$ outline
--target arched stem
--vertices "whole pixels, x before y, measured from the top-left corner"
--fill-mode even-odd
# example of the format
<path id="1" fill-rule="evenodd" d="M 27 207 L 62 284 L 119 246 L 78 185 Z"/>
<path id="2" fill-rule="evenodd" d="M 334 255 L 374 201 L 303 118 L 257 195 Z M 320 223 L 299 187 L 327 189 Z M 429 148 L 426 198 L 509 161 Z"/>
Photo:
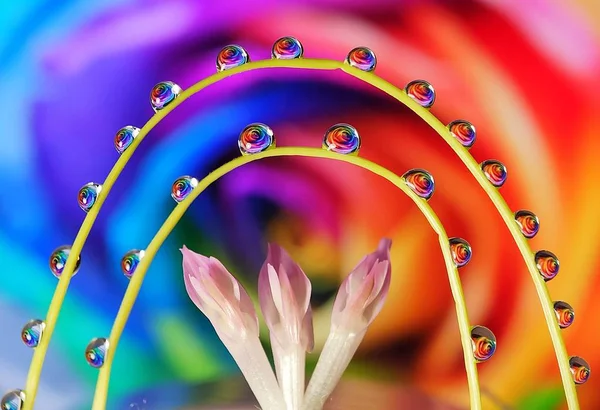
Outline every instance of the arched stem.
<path id="1" fill-rule="evenodd" d="M 568 357 L 558 324 L 554 316 L 553 305 L 545 283 L 537 270 L 533 254 L 526 239 L 522 235 L 513 218 L 513 214 L 501 195 L 485 178 L 477 163 L 467 150 L 454 139 L 443 123 L 427 110 L 416 103 L 403 91 L 373 73 L 364 72 L 338 61 L 302 58 L 293 60 L 265 60 L 248 63 L 232 69 L 217 73 L 199 82 L 182 92 L 180 96 L 168 106 L 154 115 L 141 130 L 133 144 L 123 153 L 107 177 L 95 205 L 87 215 L 73 243 L 70 255 L 51 301 L 45 320 L 46 324 L 44 335 L 34 352 L 27 379 L 25 390 L 27 398 L 22 410 L 32 410 L 34 404 L 44 359 L 67 291 L 77 257 L 80 253 L 104 201 L 124 167 L 149 131 L 171 111 L 188 98 L 204 88 L 229 76 L 256 69 L 271 68 L 287 68 L 329 70 L 341 69 L 348 74 L 377 88 L 401 102 L 427 122 L 448 144 L 458 156 L 488 195 L 509 229 L 523 257 L 537 292 L 554 348 L 569 409 L 578 410 L 579 406 L 575 385 L 571 377 L 568 361 Z"/>
<path id="2" fill-rule="evenodd" d="M 191 204 L 207 187 L 230 172 L 243 165 L 263 158 L 283 156 L 296 156 L 333 159 L 353 164 L 370 171 L 386 179 L 400 189 L 413 200 L 438 236 L 446 266 L 451 289 L 455 304 L 469 387 L 471 409 L 481 410 L 481 402 L 477 374 L 477 369 L 473 354 L 467 310 L 459 275 L 450 250 L 449 239 L 440 221 L 428 203 L 410 190 L 401 177 L 381 166 L 360 157 L 343 155 L 318 148 L 295 147 L 273 148 L 260 154 L 239 157 L 221 166 L 201 180 L 189 196 L 175 207 L 145 250 L 145 254 L 134 274 L 124 296 L 109 337 L 110 344 L 103 367 L 99 371 L 99 375 L 92 410 L 105 410 L 112 365 L 120 338 L 141 287 L 148 268 L 159 249 Z"/>

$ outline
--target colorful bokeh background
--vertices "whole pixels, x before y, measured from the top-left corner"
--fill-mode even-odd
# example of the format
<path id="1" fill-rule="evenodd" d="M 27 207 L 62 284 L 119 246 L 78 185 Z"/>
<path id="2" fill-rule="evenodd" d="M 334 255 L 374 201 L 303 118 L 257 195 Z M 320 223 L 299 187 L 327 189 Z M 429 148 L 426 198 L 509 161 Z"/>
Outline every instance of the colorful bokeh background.
<path id="1" fill-rule="evenodd" d="M 0 210 L 0 390 L 23 387 L 32 353 L 20 342 L 20 328 L 30 318 L 43 318 L 57 282 L 48 269 L 48 256 L 55 247 L 72 242 L 84 217 L 75 200 L 78 188 L 89 181 L 102 182 L 117 159 L 112 137 L 124 125 L 142 126 L 153 114 L 148 97 L 153 84 L 168 79 L 185 88 L 215 72 L 215 58 L 221 47 L 234 42 L 245 47 L 253 60 L 269 58 L 272 43 L 283 35 L 295 36 L 304 44 L 306 56 L 342 60 L 354 46 L 370 46 L 378 56 L 377 74 L 400 87 L 418 77 L 432 82 L 438 95 L 432 112 L 445 123 L 461 117 L 474 122 L 479 136 L 471 152 L 478 161 L 496 157 L 507 165 L 509 177 L 501 191 L 512 209 L 532 209 L 541 219 L 541 232 L 530 242 L 533 249 L 549 249 L 559 256 L 562 271 L 548 286 L 553 299 L 568 301 L 576 310 L 575 324 L 563 332 L 569 354 L 584 356 L 593 368 L 589 383 L 578 388 L 582 409 L 600 409 L 600 347 L 599 202 L 600 96 L 600 4 L 595 0 L 463 0 L 459 1 L 373 0 L 231 0 L 226 2 L 201 0 L 31 0 L 0 5 Z M 257 161 L 224 177 L 195 202 L 154 260 L 126 329 L 111 378 L 110 409 L 165 409 L 251 402 L 236 368 L 206 320 L 184 293 L 179 248 L 184 243 L 196 251 L 219 257 L 253 292 L 268 240 L 285 246 L 313 280 L 317 351 L 328 331 L 329 301 L 343 277 L 384 235 L 394 239 L 392 289 L 386 307 L 373 326 L 332 403 L 330 409 L 467 408 L 468 394 L 454 307 L 437 238 L 412 202 L 386 181 L 349 165 L 332 161 L 288 158 Z M 475 252 L 471 263 L 460 271 L 472 323 L 492 328 L 499 342 L 495 357 L 478 367 L 486 409 L 553 409 L 565 406 L 556 359 L 532 281 L 506 228 L 487 197 L 446 144 L 412 112 L 380 92 L 341 73 L 277 69 L 254 71 L 230 78 L 201 92 L 169 115 L 144 141 L 110 194 L 83 251 L 81 270 L 73 280 L 45 364 L 36 408 L 43 410 L 90 409 L 97 371 L 85 363 L 83 351 L 90 338 L 107 335 L 128 282 L 120 271 L 119 260 L 128 249 L 145 247 L 174 206 L 169 185 L 182 174 L 201 177 L 238 154 L 237 135 L 248 122 L 265 122 L 274 129 L 279 146 L 320 146 L 323 133 L 332 124 L 345 121 L 357 127 L 364 141 L 361 155 L 400 173 L 415 167 L 428 169 L 436 177 L 436 191 L 430 202 L 451 236 L 466 237 Z"/>

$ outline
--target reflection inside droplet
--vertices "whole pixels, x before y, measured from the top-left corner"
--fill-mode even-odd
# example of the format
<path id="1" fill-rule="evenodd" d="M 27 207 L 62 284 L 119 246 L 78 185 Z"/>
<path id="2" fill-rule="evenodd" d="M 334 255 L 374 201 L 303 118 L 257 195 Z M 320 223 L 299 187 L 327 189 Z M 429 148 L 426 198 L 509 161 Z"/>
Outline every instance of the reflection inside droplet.
<path id="1" fill-rule="evenodd" d="M 575 314 L 574 310 L 568 303 L 561 301 L 556 301 L 553 306 L 557 319 L 559 326 L 563 329 L 567 328 L 574 322 Z"/>
<path id="2" fill-rule="evenodd" d="M 171 195 L 174 200 L 179 203 L 186 199 L 191 193 L 194 188 L 198 185 L 198 180 L 190 176 L 183 176 L 174 181 L 171 191 Z"/>
<path id="3" fill-rule="evenodd" d="M 180 87 L 176 84 L 170 81 L 165 81 L 157 84 L 152 88 L 150 98 L 152 107 L 156 112 L 162 110 L 170 104 L 180 95 L 182 91 Z"/>
<path id="4" fill-rule="evenodd" d="M 86 348 L 85 353 L 86 360 L 91 367 L 99 368 L 103 366 L 105 361 L 107 351 L 109 347 L 109 341 L 105 338 L 95 338 L 90 342 Z"/>
<path id="5" fill-rule="evenodd" d="M 465 147 L 468 148 L 472 147 L 474 145 L 476 138 L 476 130 L 474 126 L 469 122 L 464 120 L 455 120 L 447 126 L 452 135 Z"/>
<path id="6" fill-rule="evenodd" d="M 530 239 L 534 237 L 538 233 L 540 225 L 539 219 L 533 212 L 526 210 L 520 210 L 515 213 L 515 220 L 519 226 L 522 233 L 525 237 Z"/>
<path id="7" fill-rule="evenodd" d="M 474 326 L 471 331 L 471 337 L 474 357 L 477 362 L 483 362 L 489 360 L 495 352 L 496 348 L 496 337 L 489 329 L 483 326 Z"/>
<path id="8" fill-rule="evenodd" d="M 326 132 L 323 139 L 322 148 L 331 151 L 342 154 L 358 154 L 361 144 L 360 137 L 356 128 L 348 124 L 340 123 L 329 128 Z"/>
<path id="9" fill-rule="evenodd" d="M 114 144 L 116 149 L 119 154 L 122 154 L 133 142 L 139 133 L 141 129 L 131 126 L 127 126 L 120 129 L 116 134 L 114 140 Z"/>
<path id="10" fill-rule="evenodd" d="M 486 160 L 481 163 L 480 166 L 483 172 L 486 177 L 494 186 L 498 188 L 504 185 L 506 181 L 507 177 L 507 170 L 505 166 L 500 161 L 494 160 Z"/>
<path id="11" fill-rule="evenodd" d="M 220 50 L 216 60 L 216 67 L 219 72 L 243 65 L 250 61 L 248 54 L 244 48 L 238 45 L 229 45 Z"/>
<path id="12" fill-rule="evenodd" d="M 430 108 L 434 104 L 435 100 L 435 91 L 432 85 L 428 82 L 424 80 L 416 80 L 409 82 L 405 87 L 405 93 L 420 105 L 425 108 Z"/>
<path id="13" fill-rule="evenodd" d="M 432 196 L 434 192 L 435 185 L 433 177 L 428 171 L 421 169 L 412 169 L 414 170 L 407 171 L 402 177 L 411 190 L 420 197 L 428 201 Z"/>
<path id="14" fill-rule="evenodd" d="M 275 147 L 275 137 L 272 129 L 264 123 L 253 123 L 245 127 L 240 134 L 238 138 L 238 146 L 242 155 L 247 155 L 256 154 Z"/>
<path id="15" fill-rule="evenodd" d="M 293 59 L 302 57 L 303 53 L 303 47 L 299 40 L 293 37 L 283 37 L 277 40 L 274 44 L 272 48 L 272 58 L 279 59 Z"/>
<path id="16" fill-rule="evenodd" d="M 66 264 L 71 251 L 71 246 L 64 245 L 54 250 L 50 257 L 49 265 L 52 272 L 55 277 L 59 278 L 62 274 Z M 78 271 L 80 266 L 81 258 L 79 255 L 72 274 L 73 277 Z"/>
<path id="17" fill-rule="evenodd" d="M 373 71 L 376 67 L 377 61 L 375 54 L 372 50 L 366 47 L 356 47 L 349 52 L 345 60 L 345 63 L 351 66 L 367 72 Z"/>
<path id="18" fill-rule="evenodd" d="M 24 402 L 25 402 L 26 396 L 23 390 L 17 389 L 12 391 L 11 391 L 4 395 L 0 401 L 0 410 L 21 410 Z"/>
<path id="19" fill-rule="evenodd" d="M 102 185 L 92 182 L 90 182 L 81 188 L 78 193 L 78 204 L 83 211 L 89 212 L 95 204 L 100 193 L 102 189 Z"/>
<path id="20" fill-rule="evenodd" d="M 534 257 L 539 272 L 546 282 L 552 279 L 558 274 L 560 266 L 558 258 L 552 252 L 545 250 L 537 251 Z"/>
<path id="21" fill-rule="evenodd" d="M 145 253 L 145 250 L 139 250 L 135 249 L 131 250 L 124 255 L 121 261 L 121 268 L 124 275 L 130 280 L 139 264 Z"/>
<path id="22" fill-rule="evenodd" d="M 37 347 L 42 338 L 43 332 L 45 328 L 45 322 L 38 319 L 34 319 L 26 323 L 21 332 L 21 338 L 25 345 L 29 347 L 33 348 Z"/>
<path id="23" fill-rule="evenodd" d="M 465 239 L 459 238 L 454 237 L 449 239 L 450 247 L 453 260 L 457 267 L 462 267 L 466 265 L 471 259 L 472 255 L 472 250 L 470 245 Z"/>
<path id="24" fill-rule="evenodd" d="M 582 358 L 578 356 L 572 356 L 569 361 L 570 368 L 575 384 L 582 384 L 588 381 L 589 377 L 590 377 L 591 371 L 589 364 Z"/>

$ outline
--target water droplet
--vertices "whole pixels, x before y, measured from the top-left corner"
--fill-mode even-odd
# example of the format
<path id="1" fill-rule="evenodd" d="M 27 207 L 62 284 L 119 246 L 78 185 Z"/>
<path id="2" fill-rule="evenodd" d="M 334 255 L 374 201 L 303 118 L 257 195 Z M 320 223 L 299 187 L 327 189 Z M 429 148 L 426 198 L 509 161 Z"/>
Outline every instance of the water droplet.
<path id="1" fill-rule="evenodd" d="M 55 277 L 59 278 L 62 274 L 68 258 L 71 251 L 71 246 L 65 245 L 59 247 L 52 252 L 49 263 L 51 271 Z M 73 277 L 78 271 L 80 266 L 81 258 L 79 255 L 72 274 Z"/>
<path id="2" fill-rule="evenodd" d="M 499 188 L 506 182 L 507 176 L 507 170 L 505 166 L 500 162 L 496 160 L 486 160 L 481 163 L 480 166 L 486 177 L 494 186 Z"/>
<path id="3" fill-rule="evenodd" d="M 198 184 L 198 180 L 190 176 L 182 176 L 175 181 L 172 186 L 171 195 L 174 200 L 179 203 L 189 196 L 192 191 Z"/>
<path id="4" fill-rule="evenodd" d="M 584 384 L 589 378 L 591 374 L 591 370 L 589 364 L 582 358 L 578 356 L 572 356 L 569 360 L 570 369 L 574 380 L 575 384 Z"/>
<path id="5" fill-rule="evenodd" d="M 433 177 L 429 172 L 421 169 L 412 169 L 414 170 L 407 171 L 402 177 L 411 190 L 417 194 L 420 197 L 428 201 L 432 196 L 434 192 L 435 185 Z"/>
<path id="6" fill-rule="evenodd" d="M 361 146 L 361 139 L 356 129 L 351 125 L 343 123 L 339 123 L 329 128 L 325 133 L 323 141 L 322 148 L 327 150 L 346 155 L 351 154 L 357 155 Z"/>
<path id="7" fill-rule="evenodd" d="M 243 65 L 250 61 L 249 55 L 243 47 L 236 45 L 229 45 L 220 50 L 216 60 L 216 67 L 219 72 Z"/>
<path id="8" fill-rule="evenodd" d="M 181 93 L 181 88 L 176 84 L 170 81 L 164 81 L 157 84 L 152 88 L 150 98 L 152 106 L 155 112 L 157 112 L 163 109 L 173 102 Z"/>
<path id="9" fill-rule="evenodd" d="M 449 239 L 450 247 L 454 263 L 455 263 L 458 268 L 465 266 L 471 259 L 472 255 L 472 250 L 470 244 L 465 240 L 461 238 L 454 237 Z"/>
<path id="10" fill-rule="evenodd" d="M 476 361 L 480 363 L 489 360 L 493 355 L 496 350 L 496 338 L 492 331 L 485 327 L 481 326 L 474 326 L 471 330 L 471 337 L 474 357 Z"/>
<path id="11" fill-rule="evenodd" d="M 26 323 L 21 332 L 21 338 L 27 347 L 33 348 L 37 347 L 42 337 L 45 326 L 45 322 L 38 319 L 34 319 Z"/>
<path id="12" fill-rule="evenodd" d="M 133 142 L 139 133 L 140 129 L 133 126 L 127 126 L 122 128 L 117 132 L 115 136 L 114 143 L 116 149 L 119 154 L 122 154 Z"/>
<path id="13" fill-rule="evenodd" d="M 423 107 L 430 108 L 434 104 L 435 100 L 435 91 L 432 85 L 428 82 L 424 80 L 414 80 L 405 85 L 405 91 L 409 97 L 410 97 Z"/>
<path id="14" fill-rule="evenodd" d="M 275 42 L 272 48 L 272 58 L 279 59 L 292 59 L 301 58 L 303 55 L 303 47 L 299 40 L 293 37 L 286 36 L 279 39 Z"/>
<path id="15" fill-rule="evenodd" d="M 451 133 L 464 147 L 469 148 L 473 146 L 475 142 L 476 138 L 476 130 L 474 126 L 470 122 L 463 120 L 457 120 L 450 122 L 447 127 Z"/>
<path id="16" fill-rule="evenodd" d="M 11 391 L 4 395 L 0 401 L 0 410 L 20 410 L 26 398 L 24 391 L 19 389 Z"/>
<path id="17" fill-rule="evenodd" d="M 573 323 L 575 316 L 574 310 L 568 303 L 560 301 L 556 301 L 554 304 L 554 309 L 560 328 L 564 329 L 569 327 Z"/>
<path id="18" fill-rule="evenodd" d="M 97 368 L 101 368 L 104 364 L 108 348 L 109 348 L 109 341 L 105 338 L 95 338 L 87 345 L 85 353 L 86 360 L 90 366 Z"/>
<path id="19" fill-rule="evenodd" d="M 540 225 L 538 217 L 532 212 L 527 210 L 520 210 L 515 213 L 515 220 L 519 226 L 522 233 L 526 238 L 532 238 L 538 233 Z"/>
<path id="20" fill-rule="evenodd" d="M 366 47 L 356 47 L 349 52 L 345 60 L 345 63 L 351 66 L 359 69 L 363 71 L 369 72 L 373 71 L 376 67 L 377 59 L 374 52 L 370 49 Z"/>
<path id="21" fill-rule="evenodd" d="M 133 249 L 135 250 L 131 250 L 124 255 L 121 261 L 121 268 L 125 276 L 130 280 L 137 268 L 137 267 L 141 260 L 144 256 L 145 252 L 144 250 L 139 250 Z"/>
<path id="22" fill-rule="evenodd" d="M 102 189 L 102 185 L 92 182 L 85 184 L 79 191 L 78 194 L 78 203 L 81 209 L 86 212 L 89 212 L 96 202 L 98 196 Z"/>
<path id="23" fill-rule="evenodd" d="M 535 253 L 535 261 L 539 272 L 546 282 L 552 279 L 558 274 L 560 265 L 558 259 L 551 251 L 542 250 Z"/>
<path id="24" fill-rule="evenodd" d="M 238 138 L 238 146 L 242 155 L 249 155 L 259 153 L 271 148 L 275 148 L 275 138 L 272 129 L 266 125 L 261 123 L 254 123 L 245 127 L 240 134 Z"/>

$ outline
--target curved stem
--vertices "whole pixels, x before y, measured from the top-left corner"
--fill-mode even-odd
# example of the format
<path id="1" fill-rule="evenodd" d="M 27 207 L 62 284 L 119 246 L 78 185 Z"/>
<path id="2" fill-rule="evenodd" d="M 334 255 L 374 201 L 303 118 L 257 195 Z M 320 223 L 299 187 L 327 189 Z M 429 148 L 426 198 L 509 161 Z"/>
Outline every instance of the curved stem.
<path id="1" fill-rule="evenodd" d="M 179 98 L 153 116 L 141 130 L 133 144 L 123 153 L 107 177 L 95 205 L 87 215 L 72 245 L 71 253 L 50 304 L 46 318 L 46 325 L 44 336 L 35 350 L 30 367 L 25 388 L 27 398 L 22 410 L 32 410 L 34 403 L 43 363 L 68 287 L 76 260 L 82 248 L 105 199 L 126 164 L 148 132 L 171 111 L 188 98 L 206 87 L 232 75 L 256 69 L 269 68 L 290 68 L 328 70 L 340 69 L 348 74 L 365 82 L 383 91 L 408 107 L 424 120 L 446 141 L 486 192 L 505 222 L 515 241 L 524 259 L 535 286 L 544 314 L 554 348 L 569 409 L 574 410 L 579 409 L 576 389 L 570 374 L 566 349 L 553 310 L 552 302 L 544 281 L 538 273 L 531 250 L 527 241 L 521 234 L 513 218 L 513 214 L 501 195 L 484 177 L 477 163 L 465 148 L 453 138 L 444 125 L 426 109 L 417 104 L 401 90 L 372 73 L 364 72 L 337 61 L 304 58 L 292 60 L 266 60 L 251 62 L 235 68 L 215 74 L 199 82 L 182 92 Z"/>
<path id="2" fill-rule="evenodd" d="M 34 351 L 27 378 L 25 389 L 27 399 L 23 405 L 22 410 L 33 410 L 42 369 L 48 347 L 52 337 L 60 311 L 68 289 L 77 258 L 80 254 L 87 238 L 107 196 L 127 163 L 139 145 L 153 128 L 169 113 L 191 96 L 205 88 L 225 78 L 235 74 L 256 69 L 281 67 L 307 69 L 332 70 L 341 67 L 339 62 L 327 60 L 304 59 L 300 60 L 266 60 L 254 62 L 229 70 L 217 73 L 200 81 L 182 92 L 178 98 L 165 108 L 153 115 L 140 131 L 135 140 L 119 158 L 104 181 L 102 189 L 93 208 L 87 214 L 76 236 L 71 248 L 70 254 L 52 298 L 46 316 L 44 334 Z"/>
<path id="3" fill-rule="evenodd" d="M 441 136 L 457 155 L 489 197 L 504 221 L 519 249 L 535 287 L 551 338 L 557 361 L 569 410 L 578 410 L 579 406 L 576 388 L 569 367 L 569 358 L 553 307 L 553 303 L 544 280 L 538 271 L 533 253 L 530 248 L 527 240 L 522 234 L 518 225 L 515 221 L 513 212 L 509 207 L 501 194 L 487 179 L 481 170 L 479 165 L 466 148 L 461 145 L 451 134 L 447 127 L 428 110 L 422 107 L 412 100 L 404 91 L 400 90 L 388 82 L 380 78 L 373 79 L 371 75 L 347 66 L 342 66 L 342 70 L 355 77 L 360 79 L 381 90 L 404 104 L 418 115 L 425 121 Z"/>
<path id="4" fill-rule="evenodd" d="M 107 352 L 104 365 L 100 370 L 92 410 L 105 410 L 112 365 L 119 341 L 142 284 L 148 268 L 159 249 L 193 201 L 210 185 L 228 173 L 243 165 L 263 158 L 283 156 L 297 156 L 333 159 L 353 164 L 370 171 L 386 179 L 407 194 L 415 203 L 438 235 L 448 273 L 448 277 L 455 302 L 469 386 L 472 409 L 480 409 L 481 405 L 476 364 L 473 355 L 470 337 L 470 329 L 465 301 L 462 291 L 459 274 L 453 261 L 449 246 L 449 239 L 440 221 L 428 203 L 411 191 L 401 177 L 381 166 L 360 157 L 342 155 L 318 148 L 294 147 L 286 147 L 273 149 L 251 156 L 241 156 L 221 166 L 201 180 L 189 196 L 175 207 L 145 250 L 145 254 L 134 274 L 124 296 L 109 337 L 110 347 Z"/>

